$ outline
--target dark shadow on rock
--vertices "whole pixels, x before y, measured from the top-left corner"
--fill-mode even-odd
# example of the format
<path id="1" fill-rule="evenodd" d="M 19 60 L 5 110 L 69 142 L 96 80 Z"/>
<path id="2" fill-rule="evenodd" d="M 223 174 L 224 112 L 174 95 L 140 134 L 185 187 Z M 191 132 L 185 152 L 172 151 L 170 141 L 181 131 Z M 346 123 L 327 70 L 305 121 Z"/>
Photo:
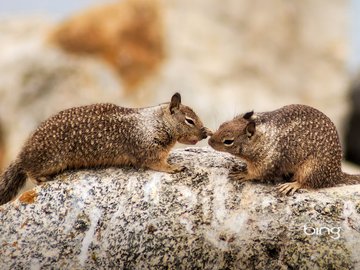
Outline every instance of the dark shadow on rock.
<path id="1" fill-rule="evenodd" d="M 351 105 L 352 110 L 349 117 L 348 128 L 346 134 L 346 145 L 345 158 L 350 161 L 355 163 L 360 164 L 360 73 L 352 84 L 350 93 Z"/>

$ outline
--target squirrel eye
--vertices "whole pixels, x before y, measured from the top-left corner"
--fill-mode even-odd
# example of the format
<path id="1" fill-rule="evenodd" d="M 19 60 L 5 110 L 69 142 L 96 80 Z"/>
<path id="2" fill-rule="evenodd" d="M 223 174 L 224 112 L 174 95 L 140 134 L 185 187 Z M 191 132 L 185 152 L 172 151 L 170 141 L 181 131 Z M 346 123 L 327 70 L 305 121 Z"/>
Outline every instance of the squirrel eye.
<path id="1" fill-rule="evenodd" d="M 191 126 L 194 126 L 195 124 L 194 120 L 190 118 L 186 117 L 185 118 L 186 125 L 187 124 Z"/>
<path id="2" fill-rule="evenodd" d="M 234 142 L 234 140 L 232 139 L 225 139 L 223 142 L 224 145 L 227 146 L 232 146 Z"/>

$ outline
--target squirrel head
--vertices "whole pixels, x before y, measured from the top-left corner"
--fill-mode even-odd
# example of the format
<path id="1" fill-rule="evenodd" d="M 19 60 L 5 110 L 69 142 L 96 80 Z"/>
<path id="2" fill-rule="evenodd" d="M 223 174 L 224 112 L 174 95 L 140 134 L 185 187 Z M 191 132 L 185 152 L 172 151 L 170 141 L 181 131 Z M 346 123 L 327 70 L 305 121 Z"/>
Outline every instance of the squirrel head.
<path id="1" fill-rule="evenodd" d="M 218 151 L 227 152 L 236 156 L 247 158 L 247 151 L 250 151 L 253 147 L 258 136 L 256 129 L 256 127 L 254 112 L 252 111 L 236 117 L 232 120 L 224 123 L 220 125 L 219 129 L 212 135 L 208 142 L 211 147 Z"/>
<path id="2" fill-rule="evenodd" d="M 177 141 L 184 144 L 190 144 L 194 145 L 199 141 L 206 138 L 212 134 L 212 133 L 208 128 L 204 127 L 200 119 L 193 110 L 189 107 L 181 104 L 181 96 L 179 93 L 175 93 L 172 97 L 166 112 L 170 116 L 166 118 L 168 118 L 174 128 L 176 133 Z"/>

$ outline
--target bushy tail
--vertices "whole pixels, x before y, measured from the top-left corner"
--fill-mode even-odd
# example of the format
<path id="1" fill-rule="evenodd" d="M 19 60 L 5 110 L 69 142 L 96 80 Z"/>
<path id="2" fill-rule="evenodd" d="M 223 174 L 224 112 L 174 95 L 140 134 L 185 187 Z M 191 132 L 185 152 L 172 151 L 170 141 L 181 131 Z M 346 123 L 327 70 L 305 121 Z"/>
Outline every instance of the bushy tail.
<path id="1" fill-rule="evenodd" d="M 345 173 L 343 173 L 343 183 L 349 185 L 360 184 L 360 175 L 352 175 Z"/>
<path id="2" fill-rule="evenodd" d="M 0 205 L 4 204 L 11 200 L 17 193 L 20 188 L 24 185 L 27 177 L 26 173 L 23 170 L 20 164 L 20 163 L 21 162 L 15 161 L 5 170 L 1 176 L 0 183 Z"/>

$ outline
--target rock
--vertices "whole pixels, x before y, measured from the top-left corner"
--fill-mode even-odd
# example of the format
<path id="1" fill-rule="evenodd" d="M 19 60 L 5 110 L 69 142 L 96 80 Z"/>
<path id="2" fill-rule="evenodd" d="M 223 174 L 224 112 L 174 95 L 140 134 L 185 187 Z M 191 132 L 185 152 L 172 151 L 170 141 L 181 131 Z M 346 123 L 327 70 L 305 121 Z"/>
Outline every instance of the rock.
<path id="1" fill-rule="evenodd" d="M 138 87 L 142 81 L 155 73 L 158 69 L 165 55 L 164 48 L 164 34 L 162 22 L 162 18 L 158 1 L 152 0 L 126 0 L 93 8 L 73 17 L 58 26 L 51 36 L 52 41 L 68 52 L 83 55 L 89 55 L 101 58 L 112 66 L 122 79 L 127 89 L 132 89 Z"/>
<path id="2" fill-rule="evenodd" d="M 346 159 L 350 161 L 360 165 L 360 139 L 359 141 L 360 135 L 360 75 L 358 74 L 356 78 L 353 82 L 351 86 L 351 112 L 349 116 L 348 125 L 346 132 L 346 138 L 345 136 L 346 144 Z"/>
<path id="3" fill-rule="evenodd" d="M 189 148 L 172 152 L 170 160 L 187 166 L 186 171 L 173 175 L 146 170 L 137 171 L 130 168 L 115 168 L 66 172 L 54 180 L 21 195 L 19 199 L 0 207 L 0 252 L 0 269 L 42 268 L 73 269 L 275 269 L 296 269 L 300 266 L 305 269 L 360 269 L 360 186 L 347 186 L 302 192 L 289 197 L 280 197 L 273 185 L 251 182 L 242 184 L 230 181 L 227 177 L 228 169 L 235 165 L 244 170 L 244 164 L 225 153 L 219 153 L 207 148 Z"/>

